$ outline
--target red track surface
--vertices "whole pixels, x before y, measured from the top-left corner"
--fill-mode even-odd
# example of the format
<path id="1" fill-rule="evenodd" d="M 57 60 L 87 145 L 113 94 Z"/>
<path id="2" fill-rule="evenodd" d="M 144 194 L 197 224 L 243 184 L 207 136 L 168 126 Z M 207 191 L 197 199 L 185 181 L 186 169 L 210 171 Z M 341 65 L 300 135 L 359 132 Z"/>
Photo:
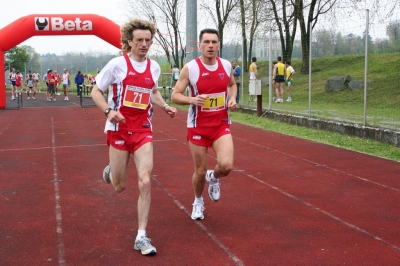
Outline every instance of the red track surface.
<path id="1" fill-rule="evenodd" d="M 81 108 L 73 104 L 63 107 L 25 108 L 18 110 L 0 110 L 0 265 L 400 265 L 400 167 L 399 163 L 233 123 L 232 129 L 235 145 L 235 171 L 221 181 L 221 201 L 212 203 L 205 192 L 205 220 L 193 221 L 190 216 L 194 194 L 191 187 L 192 161 L 186 140 L 186 111 L 180 111 L 176 118 L 170 119 L 156 107 L 154 118 L 155 146 L 152 194 L 153 199 L 150 220 L 147 230 L 159 253 L 147 258 L 132 248 L 137 231 L 137 218 L 136 203 L 138 195 L 136 174 L 131 161 L 128 188 L 121 194 L 115 193 L 110 185 L 106 185 L 101 178 L 102 170 L 108 162 L 108 151 L 103 130 L 105 116 L 96 108 Z M 210 151 L 209 162 L 210 169 L 216 163 L 214 153 Z"/>

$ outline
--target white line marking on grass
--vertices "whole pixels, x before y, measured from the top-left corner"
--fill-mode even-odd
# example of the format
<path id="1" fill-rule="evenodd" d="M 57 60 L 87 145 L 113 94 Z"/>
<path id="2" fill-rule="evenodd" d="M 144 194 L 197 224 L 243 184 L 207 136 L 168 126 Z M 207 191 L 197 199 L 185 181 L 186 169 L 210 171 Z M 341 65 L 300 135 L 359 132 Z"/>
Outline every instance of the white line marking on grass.
<path id="1" fill-rule="evenodd" d="M 200 221 L 194 221 L 209 237 L 212 241 L 226 253 L 229 257 L 231 259 L 237 264 L 235 265 L 244 266 L 244 264 L 240 259 L 230 252 L 228 248 L 220 241 L 219 241 L 217 237 L 210 232 Z M 164 193 L 168 195 L 178 207 L 182 210 L 190 217 L 191 215 L 190 211 L 189 211 L 176 199 L 175 199 L 173 195 L 169 193 L 167 189 L 153 176 L 152 179 Z"/>
<path id="2" fill-rule="evenodd" d="M 357 226 L 345 221 L 338 217 L 330 213 L 315 206 L 310 203 L 306 202 L 299 198 L 293 195 L 286 192 L 281 189 L 270 184 L 251 175 L 246 174 L 246 176 L 247 176 L 279 192 L 284 195 L 297 201 L 298 202 L 310 207 L 315 210 L 320 212 L 337 221 L 345 225 L 378 241 L 397 251 L 400 251 L 400 247 L 397 246 L 392 244 L 377 236 Z"/>
<path id="3" fill-rule="evenodd" d="M 56 226 L 57 237 L 58 251 L 58 265 L 62 266 L 66 265 L 66 262 L 64 258 L 64 245 L 63 240 L 62 219 L 60 201 L 59 184 L 58 173 L 57 162 L 55 142 L 54 125 L 54 121 L 52 117 L 51 121 L 52 135 L 52 145 L 53 167 L 53 180 L 55 195 L 55 204 Z"/>

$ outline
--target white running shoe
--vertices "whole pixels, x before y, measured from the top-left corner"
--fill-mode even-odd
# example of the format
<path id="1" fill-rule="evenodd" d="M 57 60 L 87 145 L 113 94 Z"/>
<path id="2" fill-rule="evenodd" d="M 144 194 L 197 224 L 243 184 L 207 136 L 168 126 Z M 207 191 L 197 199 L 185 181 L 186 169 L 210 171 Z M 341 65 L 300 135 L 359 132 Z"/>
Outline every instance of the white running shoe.
<path id="1" fill-rule="evenodd" d="M 135 241 L 134 249 L 136 250 L 140 250 L 142 254 L 143 255 L 147 255 L 156 254 L 156 248 L 150 244 L 151 240 L 151 239 L 146 236 L 142 236 L 141 238 Z"/>
<path id="2" fill-rule="evenodd" d="M 292 101 L 291 97 L 288 97 L 286 101 L 287 102 L 291 102 Z"/>
<path id="3" fill-rule="evenodd" d="M 107 165 L 103 171 L 103 180 L 108 184 L 112 183 L 111 182 L 110 177 L 110 165 Z"/>
<path id="4" fill-rule="evenodd" d="M 60 96 L 60 93 L 56 93 L 56 95 Z"/>
<path id="5" fill-rule="evenodd" d="M 208 192 L 209 196 L 212 201 L 218 201 L 220 197 L 220 187 L 219 180 L 213 177 L 214 170 L 207 170 L 206 176 L 206 180 L 207 180 L 209 184 L 208 188 Z"/>
<path id="6" fill-rule="evenodd" d="M 13 96 L 12 95 L 11 100 L 15 100 L 15 97 Z"/>
<path id="7" fill-rule="evenodd" d="M 193 204 L 193 208 L 192 212 L 191 217 L 193 220 L 200 220 L 204 219 L 204 215 L 203 212 L 205 208 L 204 207 L 204 202 L 202 201 L 195 201 Z"/>
<path id="8" fill-rule="evenodd" d="M 36 98 L 34 97 L 31 98 L 34 100 L 36 100 Z"/>
<path id="9" fill-rule="evenodd" d="M 56 98 L 54 96 L 53 101 L 56 101 Z"/>
<path id="10" fill-rule="evenodd" d="M 47 98 L 47 101 L 51 101 L 51 98 Z"/>

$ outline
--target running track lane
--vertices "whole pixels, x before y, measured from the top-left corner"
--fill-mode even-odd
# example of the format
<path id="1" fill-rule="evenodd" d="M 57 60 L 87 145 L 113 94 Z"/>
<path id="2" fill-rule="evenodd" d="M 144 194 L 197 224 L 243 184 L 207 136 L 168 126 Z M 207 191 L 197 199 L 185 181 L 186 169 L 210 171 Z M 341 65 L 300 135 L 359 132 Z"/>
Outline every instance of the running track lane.
<path id="1" fill-rule="evenodd" d="M 205 220 L 198 222 L 190 219 L 193 196 L 191 181 L 193 165 L 186 140 L 185 120 L 186 112 L 181 110 L 177 118 L 169 119 L 156 107 L 155 122 L 155 164 L 153 172 L 152 208 L 148 232 L 158 250 L 158 255 L 146 258 L 132 249 L 137 227 L 136 200 L 138 195 L 133 163 L 130 163 L 131 174 L 127 190 L 119 195 L 101 180 L 101 171 L 107 163 L 107 151 L 103 131 L 104 117 L 98 109 L 73 107 L 61 108 L 43 108 L 27 108 L 17 111 L 4 110 L 0 112 L 0 175 L 2 182 L 0 190 L 0 261 L 6 265 L 133 265 L 144 263 L 148 265 L 283 265 L 331 265 L 336 264 L 391 265 L 400 264 L 400 211 L 398 205 L 400 197 L 399 163 L 236 124 L 232 125 L 235 147 L 235 171 L 221 181 L 222 198 L 219 202 L 211 202 L 205 192 Z M 209 162 L 210 168 L 216 164 L 214 154 L 210 151 Z"/>

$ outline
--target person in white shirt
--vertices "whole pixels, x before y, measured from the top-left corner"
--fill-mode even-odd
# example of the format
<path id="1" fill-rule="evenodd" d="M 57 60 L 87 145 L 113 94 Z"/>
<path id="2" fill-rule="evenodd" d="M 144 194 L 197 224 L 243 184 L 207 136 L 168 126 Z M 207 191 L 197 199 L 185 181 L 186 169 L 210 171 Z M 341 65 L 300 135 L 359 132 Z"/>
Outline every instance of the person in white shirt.
<path id="1" fill-rule="evenodd" d="M 291 62 L 290 61 L 286 61 L 285 63 L 286 69 L 286 78 L 285 82 L 287 86 L 286 88 L 288 96 L 287 100 L 285 101 L 290 102 L 292 101 L 291 95 L 292 79 L 295 73 L 295 71 L 291 65 L 290 66 Z"/>
<path id="2" fill-rule="evenodd" d="M 69 100 L 68 95 L 68 90 L 70 83 L 70 75 L 67 71 L 67 69 L 63 69 L 63 74 L 62 78 L 63 82 L 62 80 L 63 88 L 64 96 L 65 96 L 64 100 L 67 101 Z"/>

